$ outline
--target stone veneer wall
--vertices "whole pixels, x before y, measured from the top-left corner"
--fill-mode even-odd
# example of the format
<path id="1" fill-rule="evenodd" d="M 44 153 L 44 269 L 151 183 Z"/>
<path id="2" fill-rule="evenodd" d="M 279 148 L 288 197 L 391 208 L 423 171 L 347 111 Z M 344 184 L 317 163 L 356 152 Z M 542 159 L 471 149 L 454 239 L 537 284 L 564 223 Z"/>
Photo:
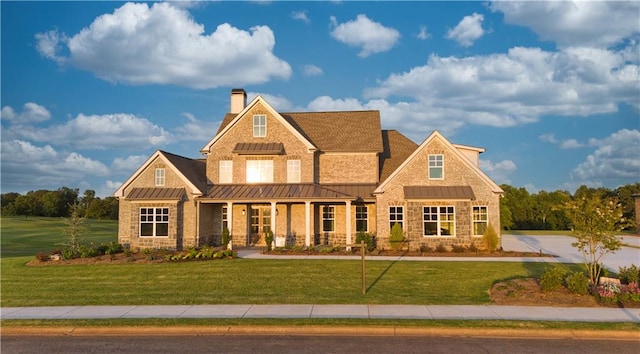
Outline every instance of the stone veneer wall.
<path id="1" fill-rule="evenodd" d="M 321 153 L 318 158 L 317 171 L 317 180 L 321 183 L 377 183 L 379 174 L 378 172 L 379 164 L 379 159 L 376 153 L 341 154 L 333 153 Z"/>

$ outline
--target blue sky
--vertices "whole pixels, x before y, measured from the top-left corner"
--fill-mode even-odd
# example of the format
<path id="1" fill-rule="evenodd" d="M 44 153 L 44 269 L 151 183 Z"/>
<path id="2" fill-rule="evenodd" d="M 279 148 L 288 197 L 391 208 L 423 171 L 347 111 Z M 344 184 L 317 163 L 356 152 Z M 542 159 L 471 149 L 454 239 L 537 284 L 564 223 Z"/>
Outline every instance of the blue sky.
<path id="1" fill-rule="evenodd" d="M 94 190 L 102 197 L 111 195 L 157 148 L 191 158 L 200 158 L 199 150 L 211 139 L 228 108 L 231 88 L 245 88 L 250 99 L 259 93 L 279 111 L 380 110 L 383 129 L 396 129 L 419 144 L 435 129 L 454 143 L 484 147 L 480 166 L 493 180 L 534 191 L 574 190 L 581 185 L 615 187 L 640 180 L 640 2 L 184 2 L 162 3 L 90 2 L 1 2 L 1 55 L 2 193 L 67 187 Z"/>

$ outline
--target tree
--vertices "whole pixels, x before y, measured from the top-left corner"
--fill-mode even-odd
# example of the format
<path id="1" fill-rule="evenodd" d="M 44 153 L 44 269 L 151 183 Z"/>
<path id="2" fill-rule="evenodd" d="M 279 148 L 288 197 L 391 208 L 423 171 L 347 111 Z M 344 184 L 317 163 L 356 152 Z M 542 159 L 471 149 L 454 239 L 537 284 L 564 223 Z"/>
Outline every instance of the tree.
<path id="1" fill-rule="evenodd" d="M 83 225 L 86 217 L 80 216 L 79 209 L 77 202 L 69 206 L 71 213 L 70 218 L 65 218 L 64 221 L 67 226 L 64 230 L 64 233 L 69 236 L 69 243 L 72 248 L 74 248 L 78 245 L 79 241 L 79 236 L 83 233 L 85 229 Z"/>
<path id="2" fill-rule="evenodd" d="M 579 198 L 575 198 L 565 204 L 566 213 L 572 224 L 574 234 L 578 240 L 571 245 L 578 249 L 582 255 L 584 264 L 587 268 L 589 279 L 593 285 L 597 285 L 601 270 L 601 261 L 607 254 L 614 253 L 621 248 L 621 242 L 614 233 L 623 229 L 628 224 L 623 216 L 622 209 L 616 198 L 605 197 L 598 193 L 593 194 Z"/>

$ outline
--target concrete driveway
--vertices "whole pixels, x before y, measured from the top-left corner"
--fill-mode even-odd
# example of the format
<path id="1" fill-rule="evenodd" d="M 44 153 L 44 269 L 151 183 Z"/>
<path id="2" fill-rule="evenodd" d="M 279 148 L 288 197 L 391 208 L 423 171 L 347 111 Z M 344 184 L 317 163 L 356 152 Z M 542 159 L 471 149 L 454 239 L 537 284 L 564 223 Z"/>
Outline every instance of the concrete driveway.
<path id="1" fill-rule="evenodd" d="M 541 235 L 503 235 L 502 247 L 506 250 L 540 252 L 557 256 L 557 260 L 562 263 L 583 263 L 583 258 L 579 251 L 571 245 L 576 239 L 569 236 Z M 603 260 L 605 267 L 617 273 L 620 267 L 627 267 L 633 264 L 640 267 L 640 249 L 626 246 L 620 250 L 613 254 L 606 255 Z M 623 243 L 635 246 L 640 247 L 640 236 L 624 236 L 622 239 Z"/>

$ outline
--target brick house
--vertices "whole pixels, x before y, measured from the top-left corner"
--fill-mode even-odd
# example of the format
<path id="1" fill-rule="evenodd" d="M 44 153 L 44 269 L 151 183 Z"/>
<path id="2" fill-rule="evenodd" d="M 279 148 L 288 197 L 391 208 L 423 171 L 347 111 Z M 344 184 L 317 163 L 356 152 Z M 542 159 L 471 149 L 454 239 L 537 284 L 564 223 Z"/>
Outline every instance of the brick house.
<path id="1" fill-rule="evenodd" d="M 220 243 L 224 227 L 231 232 L 233 246 L 263 245 L 265 233 L 271 229 L 276 237 L 276 246 L 342 245 L 354 243 L 358 231 L 376 235 L 378 248 L 388 248 L 390 228 L 395 222 L 400 224 L 410 247 L 479 243 L 479 238 L 489 223 L 500 231 L 499 198 L 503 191 L 479 169 L 478 160 L 484 149 L 450 143 L 436 130 L 419 146 L 395 130 L 381 130 L 379 111 L 299 112 L 278 112 L 260 95 L 247 104 L 245 90 L 232 89 L 230 112 L 225 116 L 216 134 L 202 149 L 203 159 L 191 159 L 156 150 L 115 193 L 120 205 L 118 241 L 136 248 L 165 248 L 174 249 Z"/>

